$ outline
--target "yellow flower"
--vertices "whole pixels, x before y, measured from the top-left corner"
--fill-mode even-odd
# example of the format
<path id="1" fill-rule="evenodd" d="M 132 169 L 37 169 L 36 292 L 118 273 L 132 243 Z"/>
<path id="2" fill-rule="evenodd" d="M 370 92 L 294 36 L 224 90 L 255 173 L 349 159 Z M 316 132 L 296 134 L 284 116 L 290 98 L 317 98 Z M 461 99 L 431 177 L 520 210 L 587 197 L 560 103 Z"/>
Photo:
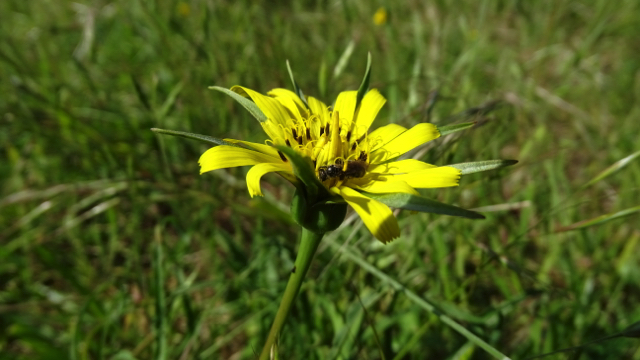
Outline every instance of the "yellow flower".
<path id="1" fill-rule="evenodd" d="M 416 147 L 441 136 L 436 126 L 424 122 L 409 129 L 395 124 L 386 125 L 369 133 L 369 128 L 386 100 L 375 88 L 366 93 L 360 104 L 356 107 L 357 91 L 347 91 L 340 93 L 333 108 L 312 97 L 307 98 L 308 107 L 294 92 L 280 88 L 271 90 L 266 96 L 245 87 L 235 86 L 231 90 L 252 100 L 268 119 L 260 124 L 270 139 L 263 144 L 231 139 L 224 140 L 244 147 L 222 145 L 211 148 L 200 157 L 201 173 L 224 168 L 252 165 L 246 179 L 250 196 L 261 195 L 260 178 L 268 172 L 277 172 L 293 177 L 293 169 L 287 158 L 272 145 L 288 146 L 311 161 L 315 168 L 316 175 L 329 192 L 340 197 L 358 213 L 367 227 L 376 238 L 385 243 L 399 236 L 399 225 L 388 206 L 361 193 L 405 193 L 418 195 L 416 188 L 436 188 L 457 186 L 461 171 L 452 167 L 440 167 L 411 159 L 391 161 Z"/>
<path id="2" fill-rule="evenodd" d="M 387 19 L 388 15 L 386 10 L 384 7 L 380 7 L 374 14 L 373 19 L 374 24 L 380 26 L 380 25 L 384 25 L 387 21 Z"/>
<path id="3" fill-rule="evenodd" d="M 190 6 L 189 4 L 183 1 L 182 1 L 177 4 L 177 8 L 178 14 L 182 16 L 183 17 L 187 17 L 189 16 L 191 11 Z"/>

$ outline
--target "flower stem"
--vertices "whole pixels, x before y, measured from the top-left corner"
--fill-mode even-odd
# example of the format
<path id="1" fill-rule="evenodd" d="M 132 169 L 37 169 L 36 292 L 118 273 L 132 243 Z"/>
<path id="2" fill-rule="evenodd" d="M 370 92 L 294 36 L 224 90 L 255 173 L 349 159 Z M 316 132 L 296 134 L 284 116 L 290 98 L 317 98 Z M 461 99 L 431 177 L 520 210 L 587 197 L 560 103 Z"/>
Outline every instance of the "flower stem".
<path id="1" fill-rule="evenodd" d="M 293 302 L 296 297 L 312 261 L 313 257 L 324 234 L 318 234 L 304 228 L 302 228 L 301 241 L 294 267 L 291 274 L 278 310 L 267 339 L 260 356 L 259 360 L 269 360 L 270 350 L 283 326 Z"/>

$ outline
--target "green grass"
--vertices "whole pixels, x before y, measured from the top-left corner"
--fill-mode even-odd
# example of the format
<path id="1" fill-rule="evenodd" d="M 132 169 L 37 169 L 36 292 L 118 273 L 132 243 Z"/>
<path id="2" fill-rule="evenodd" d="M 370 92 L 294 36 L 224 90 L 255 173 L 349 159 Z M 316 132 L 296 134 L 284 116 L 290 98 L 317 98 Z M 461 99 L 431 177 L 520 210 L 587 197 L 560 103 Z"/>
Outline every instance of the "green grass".
<path id="1" fill-rule="evenodd" d="M 359 265 L 352 256 L 366 261 L 510 357 L 518 360 L 613 334 L 640 319 L 639 214 L 562 232 L 575 223 L 638 207 L 640 172 L 637 159 L 589 186 L 582 187 L 614 163 L 639 151 L 640 116 L 639 3 L 635 1 L 467 1 L 454 6 L 442 1 L 420 2 L 278 2 L 265 8 L 250 2 L 191 1 L 188 15 L 176 0 L 92 2 L 0 1 L 0 244 L 0 359 L 252 359 L 262 347 L 294 260 L 299 231 L 286 214 L 294 188 L 276 176 L 264 177 L 265 198 L 249 199 L 244 180 L 245 168 L 218 171 L 198 177 L 197 159 L 207 147 L 200 143 L 153 134 L 148 128 L 157 127 L 262 142 L 265 138 L 252 116 L 227 96 L 206 87 L 242 85 L 264 92 L 275 87 L 291 87 L 284 60 L 288 60 L 304 93 L 332 101 L 340 91 L 359 87 L 369 50 L 374 58 L 371 81 L 389 100 L 373 126 L 394 122 L 409 126 L 425 120 L 441 125 L 474 120 L 481 126 L 441 139 L 419 158 L 437 164 L 498 159 L 519 159 L 516 167 L 464 176 L 458 189 L 423 191 L 425 196 L 467 208 L 485 208 L 486 221 L 404 212 L 398 214 L 403 237 L 384 247 L 355 219 L 323 241 L 280 339 L 279 352 L 282 359 L 409 359 L 490 359 L 490 355 L 470 343 L 415 300 Z M 549 359 L 640 359 L 637 338 L 617 338 Z M 391 15 L 386 26 L 374 26 L 371 16 L 383 4 Z M 440 96 L 429 113 L 427 100 L 434 89 Z M 347 60 L 339 76 L 334 76 L 339 59 Z M 489 112 L 492 100 L 502 100 L 498 108 Z M 483 105 L 486 111 L 465 111 Z"/>

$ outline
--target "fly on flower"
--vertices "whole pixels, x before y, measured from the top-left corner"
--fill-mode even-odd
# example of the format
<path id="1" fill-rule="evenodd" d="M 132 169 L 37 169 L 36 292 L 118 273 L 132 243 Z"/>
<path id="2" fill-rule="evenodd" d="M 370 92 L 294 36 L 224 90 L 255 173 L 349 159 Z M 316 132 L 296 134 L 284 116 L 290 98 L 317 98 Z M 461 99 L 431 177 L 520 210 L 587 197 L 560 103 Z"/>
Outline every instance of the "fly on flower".
<path id="1" fill-rule="evenodd" d="M 305 97 L 293 81 L 295 91 L 279 88 L 273 89 L 264 94 L 242 86 L 234 86 L 230 90 L 218 87 L 211 87 L 229 95 L 245 107 L 259 122 L 267 138 L 263 144 L 233 139 L 215 140 L 216 146 L 206 151 L 199 159 L 200 173 L 231 167 L 251 166 L 246 179 L 250 196 L 262 195 L 260 180 L 266 173 L 277 172 L 300 188 L 311 189 L 305 207 L 312 208 L 327 202 L 348 204 L 359 214 L 366 226 L 377 239 L 386 243 L 400 235 L 399 226 L 389 206 L 406 209 L 475 218 L 484 218 L 480 214 L 420 197 L 416 189 L 427 188 L 440 188 L 458 186 L 460 175 L 510 165 L 515 162 L 499 160 L 479 163 L 468 163 L 449 166 L 437 166 L 413 159 L 395 160 L 409 151 L 447 133 L 471 127 L 473 123 L 460 124 L 439 128 L 429 123 L 421 123 L 409 128 L 392 123 L 373 130 L 369 128 L 386 101 L 377 89 L 368 89 L 370 59 L 361 90 L 340 92 L 332 107 L 313 97 Z M 155 131 L 196 138 L 203 140 L 203 136 L 156 129 Z"/>

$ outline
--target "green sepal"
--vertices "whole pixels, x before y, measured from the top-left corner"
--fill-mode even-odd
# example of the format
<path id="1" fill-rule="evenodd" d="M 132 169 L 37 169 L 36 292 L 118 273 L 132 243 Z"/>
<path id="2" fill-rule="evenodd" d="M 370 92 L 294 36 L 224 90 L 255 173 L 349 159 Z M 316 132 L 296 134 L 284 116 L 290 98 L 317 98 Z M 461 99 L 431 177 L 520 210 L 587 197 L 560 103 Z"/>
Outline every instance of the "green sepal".
<path id="1" fill-rule="evenodd" d="M 327 203 L 313 204 L 309 202 L 307 197 L 301 193 L 300 189 L 297 189 L 293 197 L 291 205 L 291 214 L 294 220 L 301 226 L 315 233 L 320 234 L 334 230 L 341 225 L 346 215 L 347 207 L 347 203 Z"/>
<path id="2" fill-rule="evenodd" d="M 370 51 L 368 54 L 367 60 L 367 64 L 364 77 L 360 86 L 357 93 L 356 106 L 358 106 L 366 93 L 368 92 L 369 88 L 370 81 L 371 63 L 371 61 L 372 63 Z"/>
<path id="3" fill-rule="evenodd" d="M 162 129 L 156 128 L 151 128 L 150 130 L 156 133 L 175 136 L 196 140 L 215 146 L 222 145 L 240 147 L 236 145 L 218 138 L 213 137 L 205 135 L 198 134 L 186 132 Z"/>
<path id="4" fill-rule="evenodd" d="M 224 93 L 228 95 L 238 102 L 254 116 L 260 123 L 267 121 L 267 117 L 254 102 L 235 92 L 225 88 L 217 86 L 210 86 L 209 89 L 216 90 Z"/>
<path id="5" fill-rule="evenodd" d="M 447 166 L 455 168 L 461 170 L 461 175 L 465 175 L 473 173 L 480 172 L 497 169 L 504 167 L 513 165 L 519 162 L 516 160 L 488 160 L 486 161 L 471 162 L 448 165 Z"/>
<path id="6" fill-rule="evenodd" d="M 452 125 L 440 126 L 437 127 L 439 131 L 441 136 L 447 135 L 452 133 L 470 128 L 474 126 L 477 122 L 468 122 L 464 123 L 456 124 Z"/>
<path id="7" fill-rule="evenodd" d="M 309 106 L 305 97 L 302 91 L 296 82 L 294 78 L 294 76 L 288 60 L 286 60 L 286 64 L 293 87 L 296 94 L 309 110 Z"/>
<path id="8" fill-rule="evenodd" d="M 273 146 L 278 150 L 290 161 L 294 174 L 303 184 L 306 197 L 311 204 L 315 204 L 316 202 L 324 199 L 330 197 L 330 195 L 328 191 L 316 176 L 313 165 L 310 159 L 301 155 L 291 148 L 286 146 Z"/>
<path id="9" fill-rule="evenodd" d="M 381 202 L 391 207 L 416 211 L 430 213 L 463 217 L 473 219 L 484 219 L 484 216 L 476 212 L 460 208 L 452 205 L 446 204 L 419 196 L 405 193 L 377 194 L 362 192 L 362 194 L 373 199 Z"/>

